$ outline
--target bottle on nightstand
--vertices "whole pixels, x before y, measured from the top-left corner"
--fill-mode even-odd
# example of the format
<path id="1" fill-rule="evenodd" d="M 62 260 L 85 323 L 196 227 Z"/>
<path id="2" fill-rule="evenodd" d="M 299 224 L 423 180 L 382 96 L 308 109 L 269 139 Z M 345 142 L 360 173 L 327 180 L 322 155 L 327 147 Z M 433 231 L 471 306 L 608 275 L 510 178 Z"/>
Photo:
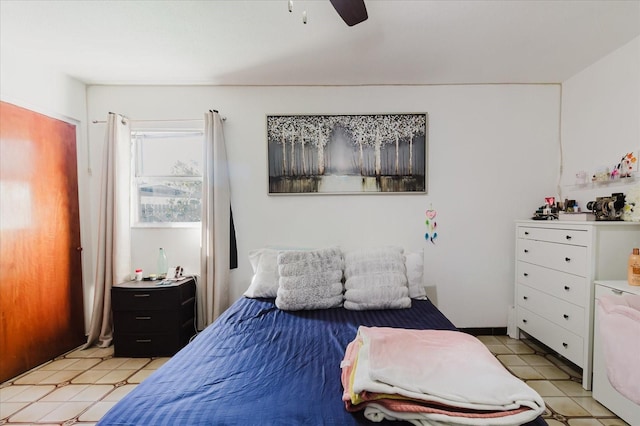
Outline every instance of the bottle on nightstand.
<path id="1" fill-rule="evenodd" d="M 159 248 L 159 251 L 157 263 L 157 274 L 159 279 L 165 279 L 168 270 L 168 266 L 167 257 L 165 252 L 163 248 Z"/>

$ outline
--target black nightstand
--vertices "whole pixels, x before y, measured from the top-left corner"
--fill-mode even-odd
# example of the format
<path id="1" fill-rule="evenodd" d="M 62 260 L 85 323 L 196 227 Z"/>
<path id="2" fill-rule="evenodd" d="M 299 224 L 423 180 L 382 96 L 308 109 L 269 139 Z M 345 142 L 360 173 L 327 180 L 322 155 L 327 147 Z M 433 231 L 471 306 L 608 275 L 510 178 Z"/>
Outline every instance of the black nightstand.
<path id="1" fill-rule="evenodd" d="M 195 322 L 195 303 L 196 291 L 195 280 L 191 277 L 169 284 L 162 284 L 158 281 L 127 282 L 114 286 L 111 291 L 114 328 L 114 357 L 147 357 L 172 356 L 189 342 L 190 338 L 196 333 Z"/>

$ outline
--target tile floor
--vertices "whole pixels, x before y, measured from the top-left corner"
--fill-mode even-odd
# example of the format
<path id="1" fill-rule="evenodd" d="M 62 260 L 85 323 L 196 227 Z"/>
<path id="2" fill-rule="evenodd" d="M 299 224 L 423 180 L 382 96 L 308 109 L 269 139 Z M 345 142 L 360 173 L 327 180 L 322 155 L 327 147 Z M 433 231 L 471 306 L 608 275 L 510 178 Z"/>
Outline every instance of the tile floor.
<path id="1" fill-rule="evenodd" d="M 119 400 L 161 365 L 169 358 L 113 358 L 113 348 L 102 349 L 94 348 L 86 350 L 75 350 L 0 385 L 0 425 L 62 425 L 93 425 Z M 543 346 L 533 340 L 515 340 L 505 336 L 477 336 L 512 373 L 524 380 L 543 397 L 547 406 L 547 411 L 544 416 L 549 426 L 567 425 L 572 426 L 627 425 L 591 397 L 591 393 L 581 387 L 580 370 L 553 355 Z"/>

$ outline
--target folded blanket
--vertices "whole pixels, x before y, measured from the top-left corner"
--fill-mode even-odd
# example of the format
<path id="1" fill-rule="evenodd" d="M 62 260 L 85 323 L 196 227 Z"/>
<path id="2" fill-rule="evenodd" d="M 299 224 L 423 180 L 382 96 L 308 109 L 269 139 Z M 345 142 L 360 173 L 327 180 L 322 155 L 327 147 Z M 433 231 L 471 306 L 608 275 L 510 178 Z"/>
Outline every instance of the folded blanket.
<path id="1" fill-rule="evenodd" d="M 397 272 L 381 272 L 379 273 L 375 273 L 363 275 L 359 275 L 350 277 L 345 280 L 345 287 L 347 290 L 354 289 L 372 289 L 378 287 L 407 287 L 407 278 L 403 273 Z"/>
<path id="2" fill-rule="evenodd" d="M 289 276 L 283 276 L 279 278 L 279 287 L 288 290 L 304 289 L 309 287 L 326 286 L 329 284 L 341 283 L 342 277 L 342 270 L 335 270 L 333 271 L 323 272 L 303 275 Z"/>
<path id="3" fill-rule="evenodd" d="M 331 308 L 342 306 L 343 298 L 342 294 L 334 296 L 321 298 L 302 298 L 297 294 L 293 294 L 291 298 L 289 298 L 285 295 L 281 294 L 282 289 L 278 289 L 278 296 L 275 301 L 277 307 L 282 310 L 296 311 L 301 310 L 326 309 Z"/>
<path id="4" fill-rule="evenodd" d="M 389 301 L 373 302 L 361 302 L 363 303 L 348 301 L 350 300 L 344 300 L 344 308 L 351 310 L 364 310 L 387 309 L 405 309 L 411 307 L 411 299 L 408 297 L 404 297 L 402 298 Z"/>
<path id="5" fill-rule="evenodd" d="M 409 292 L 408 287 L 404 286 L 404 287 L 378 286 L 373 288 L 364 288 L 348 289 L 345 293 L 345 300 L 356 303 L 377 303 L 392 302 L 392 301 L 404 298 L 408 298 Z"/>
<path id="6" fill-rule="evenodd" d="M 343 397 L 348 410 L 364 409 L 366 417 L 372 420 L 393 419 L 408 420 L 415 424 L 488 425 L 518 425 L 531 421 L 544 412 L 545 407 L 542 398 L 522 381 L 509 373 L 478 339 L 460 332 L 439 330 L 413 330 L 360 327 L 356 339 L 352 344 L 359 349 L 348 348 L 343 363 L 342 379 L 345 390 Z"/>
<path id="7" fill-rule="evenodd" d="M 598 299 L 598 315 L 600 338 L 601 336 L 608 381 L 617 391 L 636 404 L 640 405 L 640 365 L 639 361 L 640 353 L 640 296 L 634 295 L 625 295 L 623 296 L 604 296 Z"/>

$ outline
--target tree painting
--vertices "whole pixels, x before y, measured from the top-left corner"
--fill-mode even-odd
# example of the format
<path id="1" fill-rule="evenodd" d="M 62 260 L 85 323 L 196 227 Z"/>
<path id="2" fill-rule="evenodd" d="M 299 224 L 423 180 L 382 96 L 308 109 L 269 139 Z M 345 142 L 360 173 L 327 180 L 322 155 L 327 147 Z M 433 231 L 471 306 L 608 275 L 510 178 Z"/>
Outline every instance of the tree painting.
<path id="1" fill-rule="evenodd" d="M 267 115 L 269 194 L 322 193 L 426 193 L 427 151 L 427 114 L 416 114 L 320 115 Z"/>

